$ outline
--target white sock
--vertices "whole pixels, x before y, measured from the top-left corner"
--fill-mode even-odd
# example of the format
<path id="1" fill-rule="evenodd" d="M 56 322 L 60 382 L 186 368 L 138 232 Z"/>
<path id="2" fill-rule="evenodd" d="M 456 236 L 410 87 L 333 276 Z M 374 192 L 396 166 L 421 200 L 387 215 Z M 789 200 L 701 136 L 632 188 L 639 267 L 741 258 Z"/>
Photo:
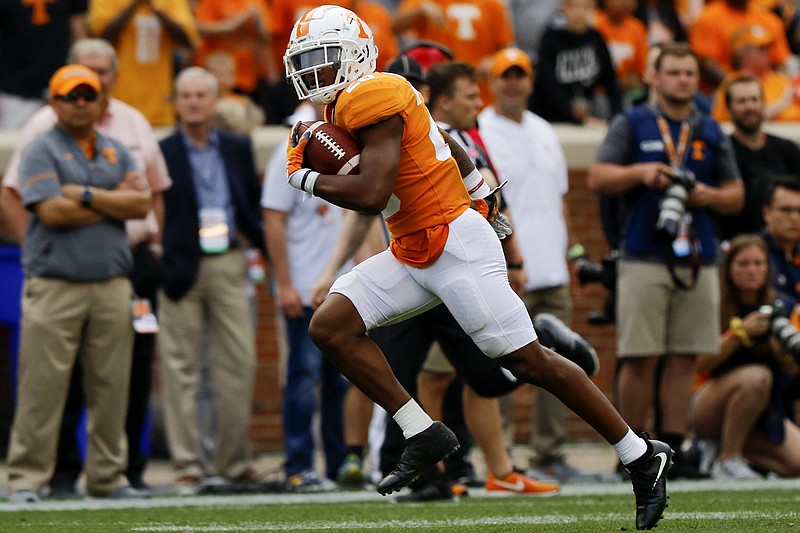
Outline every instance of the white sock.
<path id="1" fill-rule="evenodd" d="M 423 409 L 411 398 L 407 403 L 400 408 L 393 416 L 393 418 L 403 431 L 404 438 L 407 439 L 423 431 L 432 425 L 433 421 Z"/>
<path id="2" fill-rule="evenodd" d="M 625 436 L 618 442 L 612 445 L 615 450 L 624 466 L 634 461 L 644 455 L 647 451 L 647 444 L 644 439 L 638 436 L 629 428 Z"/>

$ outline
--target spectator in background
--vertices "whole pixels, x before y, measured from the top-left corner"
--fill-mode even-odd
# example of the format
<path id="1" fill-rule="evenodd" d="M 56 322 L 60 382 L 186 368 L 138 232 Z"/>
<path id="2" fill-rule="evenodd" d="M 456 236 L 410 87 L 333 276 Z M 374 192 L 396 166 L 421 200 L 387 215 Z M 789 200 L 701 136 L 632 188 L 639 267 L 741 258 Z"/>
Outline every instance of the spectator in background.
<path id="1" fill-rule="evenodd" d="M 596 10 L 595 26 L 605 40 L 617 74 L 617 79 L 625 97 L 625 104 L 629 106 L 631 102 L 641 100 L 645 91 L 643 77 L 646 65 L 646 59 L 648 48 L 648 42 L 647 31 L 643 23 L 632 14 L 635 4 L 635 0 L 604 0 L 601 4 L 601 9 Z"/>
<path id="2" fill-rule="evenodd" d="M 735 34 L 732 47 L 733 53 L 732 63 L 734 70 L 722 82 L 716 92 L 712 114 L 718 121 L 730 121 L 725 93 L 727 84 L 739 77 L 746 76 L 755 78 L 760 82 L 763 99 L 762 115 L 766 121 L 789 121 L 794 122 L 800 120 L 800 103 L 795 96 L 796 88 L 791 79 L 786 73 L 771 66 L 769 59 L 769 50 L 773 40 L 771 35 L 753 26 L 744 28 Z"/>
<path id="3" fill-rule="evenodd" d="M 704 91 L 710 94 L 733 69 L 733 47 L 735 34 L 744 28 L 751 27 L 753 32 L 769 36 L 772 40 L 769 51 L 769 62 L 771 67 L 779 69 L 784 67 L 791 54 L 786 38 L 781 20 L 775 15 L 762 7 L 754 0 L 721 0 L 706 4 L 697 20 L 692 24 L 689 34 L 689 43 L 700 59 L 702 80 L 705 85 Z"/>
<path id="4" fill-rule="evenodd" d="M 713 479 L 761 479 L 762 475 L 752 467 L 762 472 L 773 472 L 783 477 L 800 476 L 800 428 L 793 422 L 794 402 L 798 395 L 796 386 L 797 362 L 770 333 L 771 315 L 761 306 L 771 307 L 776 300 L 776 291 L 770 286 L 768 252 L 764 242 L 756 235 L 742 235 L 734 238 L 722 264 L 722 327 L 720 356 L 699 358 L 698 371 L 702 384 L 694 395 L 689 413 L 690 425 L 700 438 L 710 440 L 703 449 L 718 448 L 719 453 L 710 469 Z M 800 200 L 791 207 L 800 215 Z"/>
<path id="5" fill-rule="evenodd" d="M 787 40 L 790 48 L 793 54 L 800 52 L 800 12 L 798 12 L 797 7 L 792 0 L 758 0 L 758 4 L 769 10 L 779 17 L 783 24 Z"/>
<path id="6" fill-rule="evenodd" d="M 481 99 L 486 103 L 491 102 L 491 95 L 485 78 L 492 53 L 512 44 L 515 38 L 507 6 L 500 0 L 468 0 L 464 2 L 460 0 L 402 0 L 394 15 L 394 31 L 403 38 L 413 38 L 436 41 L 450 50 L 455 60 L 467 62 L 478 70 Z"/>
<path id="7" fill-rule="evenodd" d="M 21 128 L 35 111 L 47 104 L 47 84 L 52 74 L 64 64 L 71 43 L 87 36 L 86 15 L 88 0 L 50 0 L 46 2 L 9 1 L 0 3 L 0 130 Z"/>
<path id="8" fill-rule="evenodd" d="M 127 408 L 133 334 L 131 326 L 131 286 L 127 276 L 133 264 L 122 221 L 145 216 L 150 206 L 150 194 L 133 158 L 123 144 L 93 129 L 101 110 L 101 83 L 94 71 L 80 65 L 68 65 L 56 71 L 50 81 L 50 103 L 57 117 L 57 125 L 30 143 L 21 160 L 19 172 L 23 203 L 32 213 L 23 248 L 23 265 L 25 273 L 18 395 L 8 457 L 10 502 L 37 502 L 55 467 L 57 436 L 73 365 L 79 357 L 83 366 L 83 383 L 89 407 L 88 424 L 89 431 L 86 476 L 88 494 L 97 497 L 124 498 L 142 496 L 126 480 L 125 412 Z"/>
<path id="9" fill-rule="evenodd" d="M 255 366 L 255 337 L 247 293 L 248 271 L 245 250 L 255 246 L 263 251 L 264 242 L 259 208 L 260 187 L 249 138 L 220 132 L 211 127 L 218 91 L 216 80 L 207 70 L 191 66 L 179 74 L 175 81 L 176 105 L 180 128 L 160 143 L 174 185 L 164 194 L 165 216 L 163 236 L 164 253 L 161 263 L 162 289 L 159 294 L 161 328 L 158 338 L 164 420 L 177 485 L 188 492 L 197 490 L 204 474 L 219 475 L 232 482 L 257 481 L 252 467 L 248 431 Z M 196 394 L 200 377 L 199 359 L 204 331 L 209 337 L 209 366 L 218 429 L 211 466 L 205 463 L 197 423 Z"/>
<path id="10" fill-rule="evenodd" d="M 295 490 L 331 490 L 346 453 L 343 437 L 343 406 L 349 384 L 331 362 L 326 359 L 310 339 L 308 329 L 313 309 L 311 298 L 312 285 L 321 274 L 332 254 L 342 227 L 344 210 L 315 197 L 305 200 L 303 192 L 289 186 L 286 181 L 286 152 L 277 149 L 270 159 L 261 199 L 265 232 L 273 277 L 274 294 L 285 321 L 288 349 L 282 411 L 285 456 L 284 469 L 288 484 Z M 325 469 L 323 477 L 315 470 L 315 442 L 313 424 L 314 415 L 319 414 L 321 445 L 325 458 Z M 348 262 L 341 273 L 352 268 L 352 262 Z"/>
<path id="11" fill-rule="evenodd" d="M 679 451 L 688 431 L 687 416 L 692 390 L 697 354 L 713 354 L 719 352 L 719 286 L 718 281 L 716 215 L 737 213 L 743 206 L 743 188 L 729 142 L 716 121 L 696 109 L 693 103 L 699 79 L 699 62 L 690 48 L 682 44 L 665 45 L 655 64 L 652 89 L 656 92 L 656 104 L 636 107 L 615 118 L 588 174 L 589 188 L 603 194 L 625 194 L 624 229 L 617 272 L 617 348 L 621 366 L 617 380 L 619 410 L 637 429 L 644 430 L 656 406 L 660 412 L 659 436 L 676 451 L 673 477 L 697 477 L 697 470 Z M 672 225 L 659 223 L 662 199 L 676 178 L 676 169 L 685 169 L 693 173 L 695 180 L 683 203 L 687 208 L 668 211 Z M 661 364 L 659 395 L 656 400 L 656 369 Z"/>
<path id="12" fill-rule="evenodd" d="M 514 226 L 514 236 L 524 260 L 519 262 L 526 275 L 522 298 L 531 317 L 543 312 L 552 314 L 568 325 L 571 321 L 572 309 L 566 253 L 569 240 L 569 214 L 565 198 L 568 188 L 567 164 L 557 136 L 549 123 L 527 110 L 527 102 L 533 90 L 533 68 L 527 55 L 521 49 L 507 48 L 494 55 L 490 70 L 490 82 L 496 103 L 485 108 L 478 117 L 480 132 L 501 179 L 508 180 L 503 192 Z M 563 447 L 566 439 L 566 408 L 558 399 L 543 389 L 536 389 L 534 422 L 530 442 L 535 454 L 531 465 L 535 477 L 563 481 L 586 481 L 595 477 L 566 464 Z M 587 371 L 591 376 L 599 370 L 598 366 Z"/>
<path id="13" fill-rule="evenodd" d="M 392 27 L 392 15 L 383 4 L 374 0 L 353 0 L 352 9 L 372 30 L 374 39 L 379 52 L 376 62 L 376 70 L 383 71 L 388 62 L 398 55 L 398 41 Z"/>
<path id="14" fill-rule="evenodd" d="M 506 0 L 514 31 L 516 46 L 526 52 L 531 59 L 534 65 L 538 63 L 538 54 L 544 33 L 553 18 L 561 11 L 561 0 Z"/>
<path id="15" fill-rule="evenodd" d="M 101 85 L 100 104 L 101 110 L 95 125 L 96 130 L 124 144 L 147 179 L 152 195 L 152 208 L 145 219 L 126 221 L 126 228 L 133 261 L 130 277 L 134 293 L 138 298 L 146 299 L 154 313 L 158 278 L 157 256 L 160 244 L 160 230 L 163 219 L 163 193 L 171 184 L 163 157 L 149 124 L 139 111 L 110 96 L 118 77 L 118 63 L 114 49 L 107 41 L 96 39 L 81 39 L 72 46 L 68 62 L 85 66 L 97 73 Z M 148 410 L 151 390 L 152 359 L 155 342 L 154 331 L 137 331 L 134 338 L 128 408 L 125 428 L 128 441 L 128 465 L 126 475 L 133 486 L 141 489 L 144 485 L 142 477 L 147 462 L 140 443 Z M 82 368 L 79 360 L 75 366 L 64 413 L 56 469 L 50 488 L 57 492 L 72 492 L 83 467 L 75 436 L 85 403 L 81 382 Z M 32 141 L 51 129 L 56 123 L 58 118 L 52 106 L 47 106 L 36 113 L 26 124 L 4 175 L 4 210 L 15 228 L 27 228 L 29 215 L 22 203 L 19 193 L 19 168 L 23 151 Z M 19 235 L 20 243 L 24 237 L 23 233 Z"/>
<path id="16" fill-rule="evenodd" d="M 762 86 L 758 80 L 744 75 L 726 84 L 724 96 L 734 128 L 730 136 L 735 158 L 745 187 L 745 201 L 743 210 L 736 215 L 720 217 L 720 237 L 727 240 L 743 233 L 759 233 L 764 227 L 763 210 L 769 199 L 772 180 L 777 176 L 788 176 L 800 182 L 800 149 L 793 141 L 767 133 L 763 129 L 765 105 Z"/>
<path id="17" fill-rule="evenodd" d="M 647 30 L 648 44 L 652 45 L 686 41 L 687 35 L 684 26 L 677 14 L 675 0 L 637 0 L 634 15 L 645 24 Z"/>
<path id="18" fill-rule="evenodd" d="M 267 2 L 259 0 L 200 0 L 195 10 L 198 30 L 202 38 L 197 58 L 197 65 L 204 65 L 209 55 L 215 52 L 226 52 L 234 58 L 236 69 L 233 83 L 234 89 L 254 97 L 260 80 L 276 78 L 275 63 L 272 57 L 269 26 L 270 14 Z"/>
<path id="19" fill-rule="evenodd" d="M 539 54 L 537 69 L 537 80 L 530 104 L 531 110 L 549 122 L 566 122 L 578 124 L 604 124 L 615 113 L 620 112 L 622 105 L 622 93 L 618 84 L 612 60 L 605 42 L 599 32 L 589 26 L 589 18 L 594 8 L 592 0 L 563 0 L 562 8 L 563 14 L 545 32 Z"/>
<path id="20" fill-rule="evenodd" d="M 90 2 L 89 22 L 92 33 L 112 43 L 118 53 L 120 66 L 120 76 L 112 95 L 142 112 L 153 127 L 173 124 L 175 120 L 171 97 L 174 72 L 173 53 L 180 48 L 194 49 L 199 41 L 194 19 L 187 0 L 102 0 Z"/>
<path id="21" fill-rule="evenodd" d="M 779 176 L 774 179 L 763 208 L 765 226 L 762 236 L 768 247 L 772 285 L 774 289 L 792 301 L 791 305 L 795 310 L 800 301 L 800 180 L 795 176 Z"/>
<path id="22" fill-rule="evenodd" d="M 219 130 L 248 136 L 254 128 L 263 124 L 265 119 L 265 112 L 247 95 L 234 92 L 236 61 L 231 55 L 225 52 L 215 52 L 207 57 L 205 67 L 217 80 L 219 92 L 213 124 Z"/>
<path id="23" fill-rule="evenodd" d="M 453 54 L 448 48 L 437 42 L 419 39 L 412 39 L 405 42 L 401 48 L 400 52 L 401 56 L 406 56 L 419 64 L 423 72 L 435 64 L 453 60 Z M 418 80 L 413 76 L 409 80 L 416 89 L 422 91 L 428 89 L 422 79 Z M 393 62 L 392 64 L 399 67 L 399 63 Z M 395 72 L 393 71 L 387 67 L 387 72 Z M 407 68 L 405 72 L 409 72 Z"/>

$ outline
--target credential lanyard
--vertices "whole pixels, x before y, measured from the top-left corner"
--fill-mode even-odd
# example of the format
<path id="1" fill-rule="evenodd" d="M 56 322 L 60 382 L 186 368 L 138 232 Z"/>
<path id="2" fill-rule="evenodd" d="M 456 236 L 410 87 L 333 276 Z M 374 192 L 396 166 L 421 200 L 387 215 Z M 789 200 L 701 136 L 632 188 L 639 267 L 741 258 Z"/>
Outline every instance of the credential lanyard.
<path id="1" fill-rule="evenodd" d="M 685 157 L 691 131 L 691 127 L 688 120 L 682 121 L 679 133 L 678 144 L 677 149 L 674 143 L 667 121 L 661 114 L 656 117 L 657 124 L 669 159 L 670 166 L 681 168 Z"/>

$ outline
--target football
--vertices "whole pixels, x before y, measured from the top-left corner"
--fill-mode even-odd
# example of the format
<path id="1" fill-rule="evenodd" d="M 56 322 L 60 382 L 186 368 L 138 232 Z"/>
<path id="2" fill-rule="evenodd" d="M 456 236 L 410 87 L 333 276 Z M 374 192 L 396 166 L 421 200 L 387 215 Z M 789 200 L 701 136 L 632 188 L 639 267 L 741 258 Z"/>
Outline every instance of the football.
<path id="1" fill-rule="evenodd" d="M 322 174 L 335 175 L 342 175 L 357 174 L 359 170 L 359 164 L 361 145 L 359 141 L 346 130 L 334 124 L 322 121 L 309 122 L 300 122 L 297 131 L 298 136 L 310 129 L 312 134 L 305 148 L 303 165 Z"/>

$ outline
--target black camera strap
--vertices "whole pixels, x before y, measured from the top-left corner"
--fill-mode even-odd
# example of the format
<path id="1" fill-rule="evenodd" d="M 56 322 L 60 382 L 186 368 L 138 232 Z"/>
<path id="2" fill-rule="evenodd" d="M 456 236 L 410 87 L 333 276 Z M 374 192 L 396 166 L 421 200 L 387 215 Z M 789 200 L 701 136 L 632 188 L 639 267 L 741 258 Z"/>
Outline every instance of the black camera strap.
<path id="1" fill-rule="evenodd" d="M 690 272 L 690 279 L 688 283 L 679 276 L 675 270 L 675 255 L 671 244 L 665 245 L 666 251 L 666 264 L 671 277 L 675 285 L 682 290 L 692 290 L 696 286 L 698 279 L 701 266 L 699 251 L 698 242 L 694 235 L 690 232 L 689 238 L 690 252 L 690 262 L 689 266 Z"/>

